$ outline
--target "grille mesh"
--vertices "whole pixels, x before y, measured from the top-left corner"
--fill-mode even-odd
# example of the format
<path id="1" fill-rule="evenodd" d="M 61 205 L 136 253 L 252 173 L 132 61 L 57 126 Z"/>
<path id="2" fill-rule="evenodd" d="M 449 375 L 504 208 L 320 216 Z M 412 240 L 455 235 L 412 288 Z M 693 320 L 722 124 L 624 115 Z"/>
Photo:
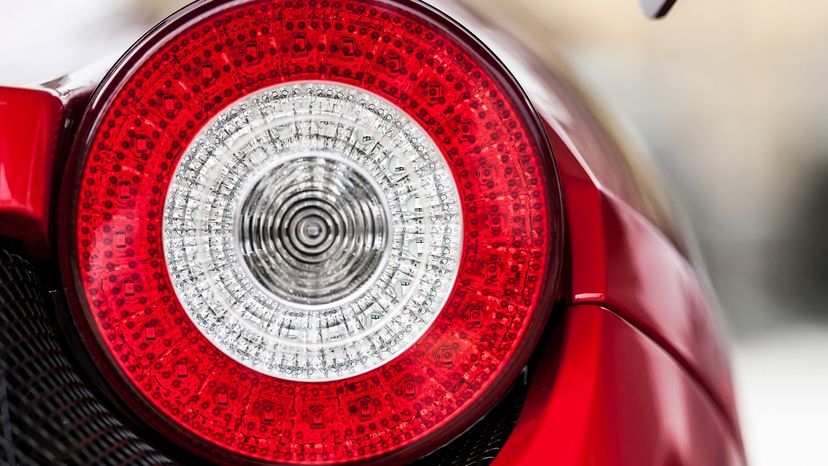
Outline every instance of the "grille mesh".
<path id="1" fill-rule="evenodd" d="M 441 449 L 417 462 L 413 466 L 487 466 L 492 463 L 505 444 L 516 424 L 525 400 L 527 389 L 526 385 L 522 383 L 517 383 L 492 411 L 465 433 Z"/>
<path id="2" fill-rule="evenodd" d="M 175 464 L 129 430 L 105 408 L 81 380 L 65 356 L 57 341 L 38 280 L 30 264 L 20 257 L 0 250 L 0 465 L 64 465 L 151 466 Z M 492 462 L 507 440 L 519 416 L 526 394 L 526 386 L 519 384 L 490 413 L 468 431 L 445 447 L 416 462 L 414 466 L 486 466 Z"/>
<path id="3" fill-rule="evenodd" d="M 0 250 L 0 465 L 122 465 L 153 466 L 173 463 L 132 433 L 101 404 L 74 371 L 57 342 L 52 324 L 47 315 L 42 290 L 30 264 L 18 256 Z"/>

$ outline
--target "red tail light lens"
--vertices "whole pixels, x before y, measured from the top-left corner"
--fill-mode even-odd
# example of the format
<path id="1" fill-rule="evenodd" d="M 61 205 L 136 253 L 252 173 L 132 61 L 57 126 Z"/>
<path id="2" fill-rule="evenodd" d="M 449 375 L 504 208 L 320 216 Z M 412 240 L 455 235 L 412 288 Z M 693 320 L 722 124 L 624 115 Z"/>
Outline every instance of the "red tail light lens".
<path id="1" fill-rule="evenodd" d="M 548 145 L 535 115 L 508 74 L 473 38 L 435 11 L 414 1 L 296 1 L 202 2 L 177 14 L 137 45 L 102 85 L 84 126 L 88 138 L 77 146 L 67 189 L 67 279 L 76 285 L 77 311 L 87 343 L 109 382 L 146 422 L 185 448 L 220 462 L 328 463 L 414 459 L 449 441 L 476 420 L 500 397 L 524 364 L 548 316 L 560 266 L 560 195 Z"/>

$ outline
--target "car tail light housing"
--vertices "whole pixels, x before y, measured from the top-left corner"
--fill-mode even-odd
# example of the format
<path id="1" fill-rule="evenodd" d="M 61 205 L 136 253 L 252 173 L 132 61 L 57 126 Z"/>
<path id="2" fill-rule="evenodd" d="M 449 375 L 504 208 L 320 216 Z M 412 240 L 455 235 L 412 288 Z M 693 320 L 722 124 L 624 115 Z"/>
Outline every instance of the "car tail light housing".
<path id="1" fill-rule="evenodd" d="M 520 88 L 498 60 L 461 27 L 424 3 L 383 0 L 281 1 L 196 2 L 159 25 L 124 56 L 97 90 L 66 169 L 59 238 L 73 316 L 103 380 L 145 424 L 190 452 L 221 463 L 337 464 L 359 461 L 407 461 L 425 455 L 460 434 L 490 409 L 523 368 L 546 322 L 558 287 L 561 259 L 561 204 L 557 177 L 544 130 Z"/>

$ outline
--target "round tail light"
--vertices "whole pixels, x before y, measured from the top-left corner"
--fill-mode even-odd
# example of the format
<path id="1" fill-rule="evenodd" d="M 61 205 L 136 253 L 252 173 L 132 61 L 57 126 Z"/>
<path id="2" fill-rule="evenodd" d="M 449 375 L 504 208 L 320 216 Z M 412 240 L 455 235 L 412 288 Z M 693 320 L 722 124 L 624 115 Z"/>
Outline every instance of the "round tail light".
<path id="1" fill-rule="evenodd" d="M 124 56 L 97 91 L 67 170 L 65 221 L 61 223 L 66 279 L 78 299 L 71 299 L 81 333 L 105 380 L 146 424 L 194 454 L 219 462 L 304 464 L 411 460 L 429 453 L 462 432 L 492 407 L 524 365 L 548 317 L 559 277 L 561 204 L 549 145 L 538 119 L 509 73 L 469 33 L 422 3 L 384 0 L 200 1 L 165 21 Z"/>

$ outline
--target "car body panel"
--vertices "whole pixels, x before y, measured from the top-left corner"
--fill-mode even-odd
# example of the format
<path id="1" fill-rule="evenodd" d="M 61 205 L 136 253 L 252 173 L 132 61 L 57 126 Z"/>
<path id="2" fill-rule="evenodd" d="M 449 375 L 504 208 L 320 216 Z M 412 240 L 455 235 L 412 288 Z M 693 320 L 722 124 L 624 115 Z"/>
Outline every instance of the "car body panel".
<path id="1" fill-rule="evenodd" d="M 616 314 L 602 307 L 591 305 L 576 305 L 566 310 L 554 343 L 545 351 L 543 358 L 549 370 L 535 373 L 521 418 L 493 466 L 526 466 L 555 464 L 561 466 L 615 466 L 642 465 L 665 466 L 695 465 L 740 466 L 745 464 L 739 441 L 732 433 L 725 419 L 688 373 L 656 343 Z"/>
<path id="2" fill-rule="evenodd" d="M 51 209 L 52 179 L 58 143 L 63 128 L 66 108 L 61 98 L 45 89 L 0 87 L 0 235 L 21 241 L 28 250 L 34 253 L 48 254 L 49 243 L 48 238 Z"/>
<path id="3" fill-rule="evenodd" d="M 670 353 L 694 376 L 723 413 L 736 438 L 740 437 L 729 364 L 718 315 L 705 285 L 705 271 L 688 260 L 689 239 L 679 227 L 667 195 L 655 178 L 645 154 L 635 152 L 604 120 L 594 104 L 574 84 L 565 65 L 560 63 L 551 64 L 531 52 L 497 25 L 487 22 L 478 15 L 455 6 L 454 14 L 504 60 L 527 92 L 535 107 L 546 123 L 564 192 L 569 256 L 564 266 L 568 278 L 565 293 L 567 303 L 605 305 L 635 325 Z"/>
<path id="4" fill-rule="evenodd" d="M 606 306 L 637 327 L 664 348 L 690 373 L 694 375 L 711 400 L 722 412 L 736 437 L 740 438 L 729 365 L 720 323 L 702 283 L 702 271 L 695 269 L 670 240 L 639 212 L 613 194 L 594 184 L 564 141 L 555 132 L 550 132 L 563 186 L 567 217 L 569 257 L 564 267 L 568 272 L 567 302 L 574 304 L 594 304 Z"/>
<path id="5" fill-rule="evenodd" d="M 68 74 L 57 79 L 37 85 L 22 87 L 0 85 L 0 238 L 19 242 L 30 256 L 37 261 L 50 258 L 52 254 L 52 220 L 57 181 L 55 177 L 62 165 L 64 156 L 73 139 L 74 127 L 82 114 L 88 100 L 102 74 L 100 64 L 84 68 L 81 72 Z"/>

